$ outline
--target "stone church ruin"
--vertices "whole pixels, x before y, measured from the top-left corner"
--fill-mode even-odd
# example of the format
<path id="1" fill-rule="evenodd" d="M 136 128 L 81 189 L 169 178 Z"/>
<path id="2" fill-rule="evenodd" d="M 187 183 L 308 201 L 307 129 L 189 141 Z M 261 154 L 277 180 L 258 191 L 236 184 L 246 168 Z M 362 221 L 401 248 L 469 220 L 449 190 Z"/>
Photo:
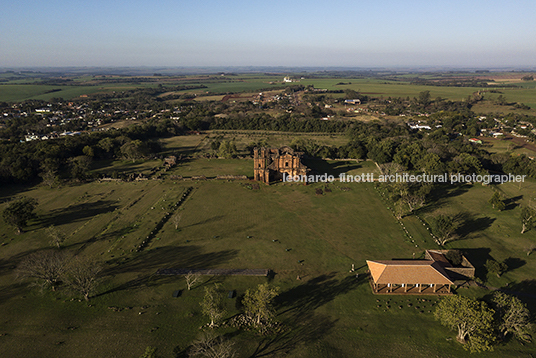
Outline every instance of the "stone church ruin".
<path id="1" fill-rule="evenodd" d="M 301 162 L 303 152 L 296 152 L 291 148 L 287 146 L 284 146 L 280 148 L 254 148 L 254 180 L 260 181 L 268 185 L 272 181 L 282 180 L 284 174 L 291 176 L 304 176 L 308 174 L 310 170 Z"/>

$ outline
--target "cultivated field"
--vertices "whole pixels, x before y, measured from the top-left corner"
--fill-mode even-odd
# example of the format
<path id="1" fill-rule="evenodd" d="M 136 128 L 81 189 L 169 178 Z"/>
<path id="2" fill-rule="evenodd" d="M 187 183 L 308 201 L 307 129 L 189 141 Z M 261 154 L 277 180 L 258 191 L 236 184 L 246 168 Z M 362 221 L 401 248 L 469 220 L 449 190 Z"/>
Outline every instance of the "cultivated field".
<path id="1" fill-rule="evenodd" d="M 396 80 L 375 78 L 303 78 L 299 75 L 294 76 L 297 82 L 283 83 L 284 74 L 278 75 L 243 74 L 228 76 L 198 76 L 156 77 L 146 76 L 151 82 L 136 82 L 128 77 L 114 77 L 114 82 L 106 82 L 92 76 L 73 77 L 73 84 L 68 86 L 40 84 L 38 74 L 34 74 L 31 77 L 0 83 L 0 101 L 20 101 L 28 99 L 38 99 L 47 100 L 53 97 L 59 97 L 69 99 L 100 92 L 124 91 L 138 88 L 153 87 L 159 84 L 170 87 L 177 86 L 206 86 L 202 88 L 170 92 L 166 94 L 175 94 L 194 93 L 201 96 L 195 100 L 212 100 L 221 101 L 227 93 L 239 93 L 245 98 L 256 94 L 295 85 L 313 85 L 316 89 L 337 90 L 351 89 L 373 97 L 417 97 L 421 91 L 429 91 L 432 99 L 439 97 L 451 100 L 463 100 L 477 91 L 489 91 L 491 88 L 434 86 L 412 84 L 411 79 L 417 75 L 396 75 Z M 531 107 L 536 109 L 536 85 L 535 81 L 527 82 L 519 82 L 519 74 L 511 73 L 497 74 L 497 87 L 492 88 L 501 93 L 494 93 L 486 92 L 485 98 L 493 100 L 500 94 L 506 97 L 507 101 L 514 103 L 519 102 L 524 103 Z M 505 107 L 499 108 L 487 104 L 481 107 L 482 112 L 498 111 L 503 112 Z M 517 88 L 500 87 L 501 85 L 513 84 L 521 87 Z M 10 74 L 0 74 L 0 79 L 9 78 Z M 344 94 L 329 94 L 335 97 L 340 97 Z M 489 78 L 494 77 L 490 75 L 482 77 Z M 426 74 L 419 77 L 426 78 Z M 463 77 L 468 74 L 459 74 Z"/>

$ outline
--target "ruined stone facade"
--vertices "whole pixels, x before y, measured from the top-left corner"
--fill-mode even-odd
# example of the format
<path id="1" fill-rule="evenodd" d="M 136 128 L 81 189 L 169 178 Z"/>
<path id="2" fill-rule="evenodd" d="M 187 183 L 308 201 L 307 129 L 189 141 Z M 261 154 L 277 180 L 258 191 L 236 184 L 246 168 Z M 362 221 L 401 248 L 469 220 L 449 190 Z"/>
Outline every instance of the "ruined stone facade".
<path id="1" fill-rule="evenodd" d="M 301 162 L 302 154 L 301 152 L 295 152 L 292 148 L 285 146 L 278 149 L 276 148 L 254 148 L 254 180 L 261 181 L 268 185 L 271 181 L 283 179 L 283 175 L 286 174 L 291 176 L 300 175 L 308 175 L 309 169 Z"/>

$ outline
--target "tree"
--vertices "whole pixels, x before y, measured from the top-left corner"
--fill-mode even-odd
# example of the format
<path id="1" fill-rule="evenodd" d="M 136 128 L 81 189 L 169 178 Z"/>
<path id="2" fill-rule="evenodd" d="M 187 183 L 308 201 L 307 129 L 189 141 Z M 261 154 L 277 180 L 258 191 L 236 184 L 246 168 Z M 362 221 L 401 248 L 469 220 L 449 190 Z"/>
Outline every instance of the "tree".
<path id="1" fill-rule="evenodd" d="M 246 316 L 252 321 L 254 325 L 259 326 L 271 321 L 274 316 L 273 299 L 278 295 L 279 289 L 278 287 L 270 287 L 268 283 L 259 284 L 256 290 L 247 289 L 243 301 L 244 308 Z"/>
<path id="2" fill-rule="evenodd" d="M 456 295 L 443 297 L 437 307 L 434 313 L 435 318 L 443 324 L 451 329 L 458 331 L 456 338 L 460 343 L 464 344 L 464 348 L 473 352 L 490 351 L 493 349 L 492 344 L 494 343 L 493 326 L 493 319 L 494 311 L 488 308 L 486 303 L 472 298 Z"/>
<path id="3" fill-rule="evenodd" d="M 65 280 L 70 287 L 76 292 L 82 294 L 85 300 L 88 301 L 91 295 L 96 289 L 99 283 L 99 275 L 103 269 L 96 261 L 86 258 L 82 258 L 78 256 L 71 260 L 66 270 Z"/>
<path id="4" fill-rule="evenodd" d="M 22 232 L 28 221 L 36 217 L 34 211 L 38 203 L 37 199 L 32 198 L 22 197 L 8 205 L 8 206 L 3 212 L 3 217 L 7 224 L 13 226 L 16 230 L 19 235 Z"/>
<path id="5" fill-rule="evenodd" d="M 236 356 L 233 346 L 234 346 L 233 342 L 226 340 L 221 336 L 217 336 L 211 331 L 209 332 L 204 332 L 197 340 L 193 342 L 189 354 L 192 357 L 215 358 L 232 358 Z"/>
<path id="6" fill-rule="evenodd" d="M 532 328 L 530 312 L 524 303 L 516 297 L 508 295 L 499 291 L 495 291 L 493 295 L 492 301 L 499 316 L 499 329 L 504 338 L 510 333 L 519 340 L 527 342 L 531 342 L 531 334 Z"/>
<path id="7" fill-rule="evenodd" d="M 418 102 L 425 107 L 431 102 L 431 98 L 430 91 L 426 90 L 419 93 L 419 95 Z"/>
<path id="8" fill-rule="evenodd" d="M 79 156 L 69 159 L 70 166 L 71 170 L 71 175 L 72 179 L 82 180 L 86 179 L 91 166 L 92 158 L 88 156 L 82 155 L 84 156 Z"/>
<path id="9" fill-rule="evenodd" d="M 181 213 L 177 213 L 172 217 L 172 221 L 175 227 L 175 230 L 179 230 L 178 229 L 182 214 Z"/>
<path id="10" fill-rule="evenodd" d="M 50 188 L 52 188 L 59 185 L 60 182 L 59 177 L 56 171 L 46 169 L 38 175 L 43 179 L 43 184 L 49 187 Z"/>
<path id="11" fill-rule="evenodd" d="M 131 140 L 121 146 L 120 149 L 122 156 L 127 159 L 132 159 L 133 163 L 137 159 L 145 158 L 149 154 L 150 150 L 146 143 L 145 143 L 140 140 Z"/>
<path id="12" fill-rule="evenodd" d="M 85 156 L 91 157 L 91 158 L 95 156 L 95 153 L 93 147 L 86 145 L 83 149 L 82 151 Z"/>
<path id="13" fill-rule="evenodd" d="M 194 273 L 191 271 L 190 271 L 183 277 L 185 278 L 188 290 L 192 290 L 191 289 L 195 283 L 196 283 L 201 280 L 201 275 L 198 273 Z"/>
<path id="14" fill-rule="evenodd" d="M 50 245 L 55 246 L 59 249 L 60 249 L 62 245 L 66 238 L 65 234 L 60 230 L 53 225 L 50 225 L 45 231 L 50 240 Z"/>
<path id="15" fill-rule="evenodd" d="M 205 295 L 203 301 L 200 302 L 203 314 L 207 315 L 211 321 L 209 325 L 210 328 L 213 328 L 220 319 L 225 315 L 224 300 L 224 295 L 220 288 L 219 284 L 215 284 L 205 288 Z"/>
<path id="16" fill-rule="evenodd" d="M 25 278 L 29 278 L 37 280 L 37 284 L 43 287 L 49 286 L 54 291 L 61 282 L 66 268 L 66 256 L 64 253 L 53 250 L 47 250 L 45 251 L 39 251 L 31 254 L 22 260 L 17 268 L 17 273 L 19 277 Z"/>
<path id="17" fill-rule="evenodd" d="M 536 212 L 534 209 L 527 207 L 523 207 L 521 213 L 521 219 L 522 227 L 521 234 L 525 233 L 525 232 L 530 230 L 533 227 L 536 214 Z"/>
<path id="18" fill-rule="evenodd" d="M 495 260 L 491 259 L 488 259 L 485 264 L 485 268 L 487 269 L 488 273 L 497 275 L 497 277 L 500 277 L 508 268 L 507 264 L 503 262 L 499 262 Z"/>
<path id="19" fill-rule="evenodd" d="M 497 105 L 507 105 L 508 103 L 505 97 L 502 94 L 500 95 L 496 98 L 495 103 Z"/>
<path id="20" fill-rule="evenodd" d="M 401 196 L 401 200 L 408 206 L 409 210 L 410 214 L 411 213 L 416 209 L 423 206 L 425 202 L 425 197 L 424 195 L 414 194 L 409 193 Z"/>
<path id="21" fill-rule="evenodd" d="M 504 202 L 501 197 L 500 193 L 497 190 L 493 195 L 489 201 L 493 208 L 499 210 L 497 211 L 501 211 L 504 210 L 506 206 Z"/>
<path id="22" fill-rule="evenodd" d="M 145 351 L 144 354 L 139 358 L 157 358 L 156 352 L 157 350 L 157 348 L 149 346 L 147 346 Z"/>
<path id="23" fill-rule="evenodd" d="M 458 250 L 449 250 L 445 255 L 445 256 L 450 263 L 454 266 L 459 266 L 461 265 L 463 260 L 462 253 Z"/>
<path id="24" fill-rule="evenodd" d="M 407 212 L 405 202 L 404 204 L 403 200 L 399 200 L 393 203 L 393 210 L 396 218 L 399 220 L 401 220 Z"/>
<path id="25" fill-rule="evenodd" d="M 220 157 L 227 158 L 231 158 L 237 154 L 237 149 L 235 144 L 234 141 L 222 141 L 219 147 L 218 154 Z"/>
<path id="26" fill-rule="evenodd" d="M 438 215 L 432 218 L 432 227 L 433 231 L 437 238 L 437 243 L 443 247 L 446 243 L 455 239 L 454 233 L 458 225 L 456 221 L 450 216 L 442 214 L 438 214 Z"/>

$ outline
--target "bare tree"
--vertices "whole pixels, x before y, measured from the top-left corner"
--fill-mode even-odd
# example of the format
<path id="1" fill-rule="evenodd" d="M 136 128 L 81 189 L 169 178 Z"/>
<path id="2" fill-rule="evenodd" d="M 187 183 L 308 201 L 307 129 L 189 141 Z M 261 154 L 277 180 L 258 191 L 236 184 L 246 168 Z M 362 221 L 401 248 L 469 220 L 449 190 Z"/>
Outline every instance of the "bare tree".
<path id="1" fill-rule="evenodd" d="M 182 214 L 180 213 L 176 213 L 172 218 L 172 223 L 174 224 L 175 228 L 175 230 L 179 230 L 178 229 Z"/>
<path id="2" fill-rule="evenodd" d="M 397 163 L 391 162 L 389 163 L 379 164 L 378 167 L 382 175 L 394 175 L 399 174 L 404 172 L 404 167 Z"/>
<path id="3" fill-rule="evenodd" d="M 59 185 L 60 183 L 59 177 L 56 171 L 52 170 L 46 170 L 39 174 L 43 181 L 43 184 L 49 187 L 50 188 L 52 188 Z"/>
<path id="4" fill-rule="evenodd" d="M 209 332 L 204 332 L 198 339 L 193 342 L 189 355 L 191 357 L 216 358 L 232 358 L 236 356 L 233 342 L 226 340 L 221 336 L 217 336 L 211 331 Z"/>
<path id="5" fill-rule="evenodd" d="M 521 219 L 522 227 L 521 234 L 522 234 L 529 230 L 533 227 L 535 219 L 536 214 L 535 210 L 529 207 L 523 207 L 521 213 Z"/>
<path id="6" fill-rule="evenodd" d="M 74 257 L 69 264 L 66 271 L 66 281 L 73 290 L 83 295 L 85 300 L 89 300 L 90 296 L 96 289 L 99 283 L 99 275 L 102 270 L 102 266 L 97 262 L 88 258 Z"/>
<path id="7" fill-rule="evenodd" d="M 60 230 L 53 225 L 51 225 L 46 229 L 46 233 L 50 240 L 50 245 L 55 246 L 59 249 L 65 240 L 66 238 L 65 234 Z"/>
<path id="8" fill-rule="evenodd" d="M 530 244 L 530 245 L 525 248 L 525 250 L 528 257 L 532 252 L 536 250 L 536 244 Z"/>
<path id="9" fill-rule="evenodd" d="M 17 269 L 17 273 L 19 277 L 35 279 L 40 286 L 50 286 L 54 292 L 56 288 L 61 282 L 66 269 L 66 256 L 63 252 L 59 252 L 54 250 L 48 250 L 32 253 L 22 260 Z"/>
<path id="10" fill-rule="evenodd" d="M 424 205 L 425 201 L 425 199 L 424 195 L 410 194 L 406 195 L 403 195 L 401 199 L 404 203 L 408 205 L 410 213 L 411 212 L 412 212 L 416 209 Z"/>
<path id="11" fill-rule="evenodd" d="M 185 278 L 188 290 L 192 290 L 191 289 L 195 283 L 196 283 L 201 280 L 201 275 L 198 273 L 194 273 L 191 271 L 190 271 L 183 277 Z"/>

